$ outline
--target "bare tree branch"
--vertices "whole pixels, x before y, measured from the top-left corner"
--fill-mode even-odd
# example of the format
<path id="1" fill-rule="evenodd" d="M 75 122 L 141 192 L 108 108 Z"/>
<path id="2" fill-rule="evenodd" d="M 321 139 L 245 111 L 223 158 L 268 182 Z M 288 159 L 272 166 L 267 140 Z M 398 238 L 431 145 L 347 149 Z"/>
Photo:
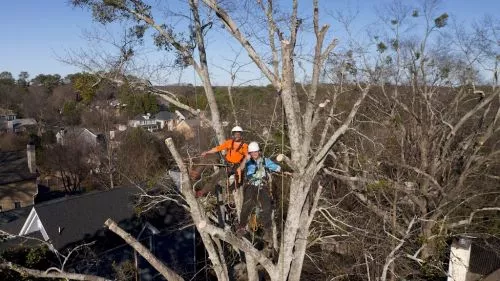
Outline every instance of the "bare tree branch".
<path id="1" fill-rule="evenodd" d="M 6 269 L 15 271 L 25 276 L 32 276 L 38 278 L 58 278 L 70 280 L 95 281 L 112 281 L 102 277 L 90 275 L 81 274 L 64 272 L 65 271 L 49 272 L 39 270 L 31 269 L 6 261 L 0 261 L 0 269 Z"/>
<path id="2" fill-rule="evenodd" d="M 112 219 L 109 219 L 104 223 L 107 228 L 122 238 L 129 245 L 135 250 L 143 257 L 159 272 L 168 280 L 179 281 L 183 281 L 184 279 L 174 271 L 168 267 L 151 253 L 150 251 L 128 233 L 118 226 Z"/>

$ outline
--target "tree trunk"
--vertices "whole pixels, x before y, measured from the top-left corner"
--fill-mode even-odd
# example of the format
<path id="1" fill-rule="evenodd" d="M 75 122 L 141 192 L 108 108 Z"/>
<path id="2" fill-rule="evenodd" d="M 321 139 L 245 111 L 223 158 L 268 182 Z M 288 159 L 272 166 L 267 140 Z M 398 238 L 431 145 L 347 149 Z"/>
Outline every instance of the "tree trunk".
<path id="1" fill-rule="evenodd" d="M 257 268 L 257 264 L 255 260 L 251 257 L 249 256 L 245 256 L 246 260 L 246 265 L 247 271 L 248 281 L 259 281 L 259 274 Z"/>
<path id="2" fill-rule="evenodd" d="M 284 233 L 282 233 L 282 243 L 280 251 L 280 256 L 278 264 L 279 280 L 287 280 L 293 259 L 296 258 L 295 254 L 304 254 L 306 253 L 295 253 L 294 249 L 297 242 L 297 235 L 299 228 L 299 223 L 302 211 L 307 194 L 303 192 L 303 187 L 311 185 L 307 181 L 300 177 L 293 177 L 290 186 L 289 206 L 286 219 Z"/>
<path id="3" fill-rule="evenodd" d="M 298 231 L 296 240 L 295 245 L 294 254 L 295 258 L 293 259 L 291 268 L 288 280 L 291 281 L 300 281 L 304 259 L 306 253 L 308 240 L 307 240 L 309 233 L 309 226 L 308 222 L 309 214 L 309 204 L 306 202 L 303 208 L 300 221 L 300 227 Z"/>
<path id="4" fill-rule="evenodd" d="M 222 261 L 222 255 L 225 253 L 219 253 L 214 245 L 214 240 L 212 240 L 211 236 L 201 229 L 202 228 L 207 225 L 208 220 L 205 215 L 202 208 L 199 204 L 194 195 L 190 181 L 187 169 L 183 162 L 182 158 L 176 149 L 174 144 L 171 138 L 167 138 L 165 142 L 174 159 L 179 167 L 181 174 L 181 187 L 180 189 L 187 203 L 190 207 L 190 213 L 194 223 L 198 230 L 207 251 L 218 280 L 223 281 L 229 281 L 228 269 Z"/>
<path id="5" fill-rule="evenodd" d="M 425 240 L 424 241 L 422 246 L 423 246 L 421 253 L 421 257 L 423 260 L 427 260 L 436 254 L 436 239 L 431 237 L 434 235 L 432 230 L 435 224 L 435 223 L 431 221 L 427 221 L 423 223 L 422 230 L 423 235 Z"/>

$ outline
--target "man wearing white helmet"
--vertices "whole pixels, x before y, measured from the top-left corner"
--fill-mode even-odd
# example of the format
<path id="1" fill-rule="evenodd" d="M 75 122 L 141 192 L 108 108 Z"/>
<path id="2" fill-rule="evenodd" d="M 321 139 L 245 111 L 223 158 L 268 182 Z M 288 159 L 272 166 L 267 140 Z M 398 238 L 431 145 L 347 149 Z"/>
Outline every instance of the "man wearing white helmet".
<path id="1" fill-rule="evenodd" d="M 220 145 L 202 153 L 201 156 L 205 157 L 206 155 L 216 153 L 225 150 L 226 152 L 225 158 L 228 163 L 233 164 L 239 164 L 244 158 L 248 152 L 248 145 L 243 141 L 242 136 L 243 129 L 239 126 L 236 126 L 231 129 L 232 137 Z"/>
<path id="2" fill-rule="evenodd" d="M 264 228 L 264 240 L 271 243 L 271 236 L 272 220 L 271 216 L 272 210 L 270 192 L 268 185 L 269 171 L 276 172 L 281 171 L 281 167 L 268 158 L 261 157 L 259 146 L 257 142 L 251 142 L 248 147 L 249 156 L 247 157 L 246 161 L 243 161 L 238 169 L 238 181 L 241 182 L 241 173 L 245 168 L 246 183 L 243 190 L 244 194 L 244 199 L 239 226 L 237 231 L 238 235 L 244 234 L 248 222 L 249 216 L 254 208 L 258 206 L 261 210 L 262 221 Z"/>
<path id="3" fill-rule="evenodd" d="M 212 154 L 223 151 L 226 151 L 225 158 L 230 167 L 226 170 L 228 175 L 229 176 L 233 175 L 236 169 L 247 155 L 248 153 L 248 144 L 243 141 L 242 134 L 243 130 L 240 126 L 236 126 L 231 129 L 232 137 L 221 144 L 200 154 L 204 157 L 210 154 Z M 196 192 L 196 197 L 202 196 L 206 193 L 212 190 L 215 187 L 209 186 L 208 187 Z M 213 178 L 219 178 L 218 176 Z"/>

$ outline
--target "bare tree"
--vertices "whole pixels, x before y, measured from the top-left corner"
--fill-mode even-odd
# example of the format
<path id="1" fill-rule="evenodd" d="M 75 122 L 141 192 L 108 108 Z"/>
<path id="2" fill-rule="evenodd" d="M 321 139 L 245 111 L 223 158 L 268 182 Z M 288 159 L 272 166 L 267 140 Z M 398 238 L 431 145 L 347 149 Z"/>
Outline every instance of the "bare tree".
<path id="1" fill-rule="evenodd" d="M 42 168 L 54 173 L 60 178 L 65 191 L 70 193 L 73 192 L 78 192 L 82 190 L 82 182 L 87 178 L 94 163 L 92 163 L 93 159 L 89 153 L 91 151 L 90 147 L 83 141 L 69 137 L 64 145 L 59 144 L 55 144 L 48 147 L 43 151 L 44 162 Z"/>
<path id="2" fill-rule="evenodd" d="M 498 103 L 500 96 L 495 78 L 496 62 L 494 45 L 479 42 L 482 34 L 491 34 L 491 26 L 485 25 L 481 30 L 453 29 L 449 35 L 444 33 L 448 25 L 447 13 L 438 13 L 437 1 L 425 1 L 421 7 L 406 7 L 396 0 L 396 7 L 387 15 L 388 37 L 380 36 L 371 46 L 381 55 L 375 60 L 362 60 L 363 67 L 376 70 L 378 83 L 369 96 L 370 101 L 361 109 L 357 119 L 358 128 L 364 127 L 363 133 L 345 140 L 338 153 L 336 164 L 328 167 L 325 172 L 342 182 L 348 197 L 352 196 L 360 207 L 379 218 L 379 223 L 374 228 L 370 223 L 357 234 L 353 231 L 350 235 L 366 242 L 360 251 L 371 258 L 366 260 L 368 277 L 385 280 L 411 276 L 417 270 L 421 278 L 430 271 L 443 275 L 442 261 L 447 238 L 472 231 L 471 218 L 478 212 L 496 212 L 495 203 L 485 198 L 498 198 L 495 180 L 497 172 L 491 167 L 498 167 L 498 147 L 500 107 Z M 331 218 L 344 215 L 349 230 L 362 218 L 368 219 L 364 214 L 345 217 L 346 206 L 339 203 L 335 209 L 331 206 L 321 212 L 324 217 L 323 223 L 339 224 Z M 478 87 L 481 80 L 479 73 L 493 77 L 494 84 Z M 410 28 L 417 22 L 423 22 L 424 30 L 415 31 Z M 474 235 L 490 235 L 484 227 Z M 404 34 L 397 32 L 401 29 L 407 30 Z"/>
<path id="3" fill-rule="evenodd" d="M 313 1 L 312 17 L 312 29 L 315 36 L 312 46 L 313 56 L 298 57 L 297 41 L 301 31 L 307 28 L 305 20 L 298 17 L 299 3 L 295 0 L 291 1 L 293 7 L 289 13 L 277 14 L 273 1 L 260 1 L 246 4 L 259 12 L 265 20 L 264 27 L 267 32 L 267 45 L 261 44 L 258 36 L 247 36 L 245 29 L 251 28 L 248 22 L 237 23 L 240 18 L 230 10 L 230 5 L 226 6 L 218 1 L 203 0 L 204 8 L 208 9 L 208 21 L 214 14 L 224 26 L 226 31 L 242 46 L 254 63 L 281 96 L 286 122 L 286 133 L 289 139 L 290 157 L 282 157 L 294 171 L 286 196 L 289 202 L 283 229 L 280 235 L 279 258 L 276 264 L 267 257 L 246 240 L 237 238 L 231 232 L 218 227 L 212 223 L 193 195 L 186 169 L 172 142 L 166 142 L 182 172 L 182 192 L 195 224 L 200 232 L 216 274 L 219 280 L 228 280 L 228 271 L 221 240 L 245 252 L 246 256 L 254 260 L 266 270 L 272 280 L 299 280 L 306 251 L 310 225 L 315 214 L 321 188 L 311 188 L 316 176 L 323 166 L 331 149 L 348 130 L 370 88 L 361 70 L 355 75 L 358 91 L 357 97 L 352 102 L 349 110 L 338 116 L 341 120 L 335 128 L 329 122 L 321 122 L 322 113 L 330 101 L 320 99 L 317 93 L 326 60 L 336 46 L 336 39 L 324 44 L 329 25 L 320 25 L 319 6 L 318 1 Z M 154 29 L 156 41 L 161 46 L 173 49 L 184 64 L 192 66 L 202 81 L 211 111 L 211 122 L 220 143 L 224 138 L 219 113 L 210 80 L 204 36 L 210 24 L 203 22 L 200 16 L 201 8 L 197 0 L 190 0 L 186 9 L 190 11 L 191 38 L 182 41 L 172 26 L 162 25 L 153 16 L 153 8 L 140 1 L 72 1 L 77 5 L 84 5 L 92 8 L 100 21 L 107 22 L 121 16 L 136 19 L 144 26 Z M 296 90 L 295 68 L 299 60 L 310 65 L 312 72 L 308 85 L 303 87 L 302 93 Z M 160 94 L 175 105 L 196 114 L 199 112 L 180 103 L 171 93 L 149 87 L 150 91 Z M 269 51 L 272 55 L 272 67 L 268 67 L 266 55 Z M 318 142 L 313 141 L 318 132 L 323 132 L 322 137 Z M 195 48 L 200 60 L 195 60 Z"/>

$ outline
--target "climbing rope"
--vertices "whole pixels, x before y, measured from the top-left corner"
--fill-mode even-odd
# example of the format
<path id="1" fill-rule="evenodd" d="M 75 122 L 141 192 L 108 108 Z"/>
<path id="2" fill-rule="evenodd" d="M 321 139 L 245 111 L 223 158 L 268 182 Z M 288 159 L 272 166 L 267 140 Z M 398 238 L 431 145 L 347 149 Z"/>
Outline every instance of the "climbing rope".
<path id="1" fill-rule="evenodd" d="M 263 149 L 262 154 L 265 155 L 265 153 L 267 146 L 268 141 L 271 134 L 271 132 L 274 121 L 276 114 L 277 105 L 279 100 L 279 99 L 277 96 L 275 103 L 273 111 L 273 113 L 271 121 L 264 144 L 264 148 Z"/>
<path id="2" fill-rule="evenodd" d="M 284 239 L 283 235 L 284 231 L 284 182 L 284 172 L 282 168 L 281 171 L 281 196 L 280 200 L 281 206 L 281 243 L 280 247 L 281 251 L 280 250 L 281 253 L 284 247 Z M 284 119 L 285 117 L 284 106 L 283 102 L 281 102 L 282 116 L 281 125 L 282 125 L 281 146 L 281 154 L 284 154 L 284 144 L 285 124 Z M 283 278 L 284 272 L 284 264 L 282 261 L 281 271 L 281 275 Z"/>

